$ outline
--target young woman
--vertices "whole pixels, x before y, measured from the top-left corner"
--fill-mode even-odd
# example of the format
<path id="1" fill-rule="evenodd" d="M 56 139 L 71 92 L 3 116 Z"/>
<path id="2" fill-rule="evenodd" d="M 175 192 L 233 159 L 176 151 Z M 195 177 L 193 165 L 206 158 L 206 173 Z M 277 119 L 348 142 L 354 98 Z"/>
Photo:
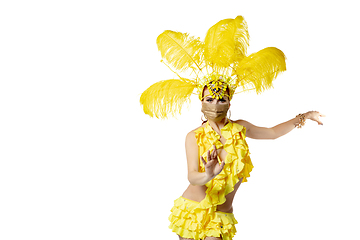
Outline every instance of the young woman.
<path id="1" fill-rule="evenodd" d="M 188 179 L 190 184 L 181 197 L 176 200 L 169 219 L 171 223 L 170 228 L 179 235 L 179 239 L 203 239 L 207 240 L 216 239 L 232 239 L 236 231 L 235 225 L 237 222 L 233 214 L 233 200 L 240 185 L 248 176 L 253 167 L 250 159 L 245 137 L 256 139 L 275 139 L 288 133 L 306 119 L 315 121 L 322 126 L 319 117 L 323 115 L 315 111 L 308 112 L 271 128 L 258 127 L 244 120 L 232 121 L 225 116 L 230 106 L 229 98 L 225 96 L 220 99 L 213 98 L 206 87 L 204 93 L 205 97 L 202 102 L 202 110 L 207 120 L 202 126 L 188 133 L 186 139 L 186 152 L 188 168 Z M 223 171 L 223 176 L 217 177 Z M 181 236 L 192 237 L 194 238 L 186 238 Z M 212 151 L 208 149 L 211 145 Z M 226 164 L 228 168 L 224 170 Z"/>
<path id="2" fill-rule="evenodd" d="M 180 72 L 188 70 L 195 78 L 183 78 L 178 75 L 179 79 L 171 79 L 157 82 L 143 92 L 140 99 L 144 112 L 152 117 L 163 118 L 179 113 L 183 104 L 188 101 L 195 88 L 202 103 L 202 111 L 207 120 L 198 128 L 188 133 L 186 139 L 186 151 L 188 170 L 188 179 L 190 184 L 181 197 L 175 200 L 169 217 L 170 223 L 170 229 L 178 235 L 180 239 L 207 240 L 216 239 L 231 240 L 236 232 L 235 226 L 237 222 L 234 216 L 232 203 L 235 195 L 241 183 L 246 182 L 253 167 L 249 154 L 248 146 L 245 140 L 246 137 L 257 139 L 274 139 L 286 134 L 296 127 L 300 127 L 304 125 L 306 118 L 322 124 L 319 120 L 321 113 L 314 111 L 301 114 L 290 120 L 271 128 L 257 127 L 244 120 L 232 121 L 226 117 L 230 105 L 230 101 L 234 95 L 236 88 L 240 87 L 242 91 L 253 90 L 259 93 L 271 87 L 273 79 L 280 73 L 286 70 L 285 55 L 281 50 L 273 47 L 263 49 L 248 56 L 246 52 L 249 41 L 249 36 L 246 22 L 242 16 L 238 16 L 234 19 L 225 19 L 218 22 L 209 29 L 203 42 L 184 33 L 167 30 L 158 36 L 157 43 L 159 49 L 164 60 Z"/>

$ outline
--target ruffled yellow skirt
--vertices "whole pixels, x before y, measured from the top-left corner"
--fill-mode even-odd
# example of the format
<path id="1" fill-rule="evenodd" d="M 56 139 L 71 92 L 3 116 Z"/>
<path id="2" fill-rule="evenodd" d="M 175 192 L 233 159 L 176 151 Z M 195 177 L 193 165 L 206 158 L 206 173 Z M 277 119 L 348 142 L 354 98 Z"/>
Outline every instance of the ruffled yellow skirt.
<path id="1" fill-rule="evenodd" d="M 236 232 L 235 224 L 237 224 L 237 221 L 232 213 L 226 213 L 217 211 L 210 213 L 205 209 L 199 208 L 199 202 L 194 201 L 181 197 L 174 201 L 174 205 L 169 216 L 170 224 L 169 228 L 174 232 L 184 238 L 189 238 L 197 240 L 202 239 L 208 236 L 217 237 L 221 236 L 223 240 L 231 240 Z"/>

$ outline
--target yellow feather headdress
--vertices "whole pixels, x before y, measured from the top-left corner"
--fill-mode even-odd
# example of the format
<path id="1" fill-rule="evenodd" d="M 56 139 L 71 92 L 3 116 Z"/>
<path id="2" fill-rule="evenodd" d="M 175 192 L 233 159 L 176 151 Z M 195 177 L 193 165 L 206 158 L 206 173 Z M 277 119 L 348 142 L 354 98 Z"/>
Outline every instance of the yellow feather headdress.
<path id="1" fill-rule="evenodd" d="M 164 119 L 171 115 L 180 114 L 183 104 L 190 101 L 191 94 L 196 90 L 200 100 L 203 100 L 203 90 L 206 85 L 212 97 L 219 99 L 226 95 L 226 90 L 229 89 L 229 99 L 231 100 L 239 86 L 242 91 L 255 90 L 258 94 L 272 86 L 272 81 L 276 78 L 278 74 L 286 70 L 285 56 L 282 51 L 274 47 L 269 47 L 261 50 L 248 56 L 247 51 L 249 44 L 249 35 L 246 21 L 242 16 L 238 16 L 234 19 L 225 19 L 220 21 L 211 27 L 207 32 L 204 42 L 200 41 L 199 38 L 195 38 L 186 33 L 176 32 L 168 30 L 159 35 L 156 42 L 164 63 L 180 78 L 160 81 L 152 85 L 141 94 L 140 102 L 143 107 L 144 112 L 150 116 Z M 181 77 L 177 72 L 171 69 L 171 67 L 182 73 L 190 75 L 186 78 Z"/>

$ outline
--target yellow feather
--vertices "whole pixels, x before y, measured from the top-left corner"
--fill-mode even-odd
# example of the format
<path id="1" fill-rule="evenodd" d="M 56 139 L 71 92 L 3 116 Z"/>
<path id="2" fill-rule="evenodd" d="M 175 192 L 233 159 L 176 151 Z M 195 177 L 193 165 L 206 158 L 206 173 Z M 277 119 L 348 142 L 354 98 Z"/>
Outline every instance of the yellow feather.
<path id="1" fill-rule="evenodd" d="M 166 60 L 169 63 L 175 68 L 180 71 L 186 70 L 192 67 L 201 70 L 200 67 L 201 56 L 203 51 L 203 43 L 198 39 L 191 37 L 186 33 L 176 32 L 167 30 L 158 36 L 157 41 L 158 48 L 161 53 L 162 58 Z"/>
<path id="2" fill-rule="evenodd" d="M 250 37 L 248 31 L 248 27 L 246 22 L 242 16 L 237 16 L 234 20 L 234 30 L 235 50 L 235 61 L 241 61 L 247 54 L 247 49 L 249 45 L 249 39 Z"/>
<path id="3" fill-rule="evenodd" d="M 235 72 L 238 78 L 236 85 L 242 87 L 244 91 L 249 90 L 255 89 L 257 93 L 261 93 L 266 89 L 273 87 L 272 82 L 278 75 L 280 73 L 286 70 L 286 64 L 285 62 L 286 58 L 283 52 L 275 47 L 269 47 L 252 54 L 241 61 L 235 68 Z"/>
<path id="4" fill-rule="evenodd" d="M 183 104 L 190 101 L 190 96 L 194 90 L 195 86 L 190 80 L 186 79 L 171 79 L 157 82 L 151 86 L 143 92 L 140 98 L 140 102 L 143 107 L 145 113 L 152 117 L 154 116 L 158 118 L 165 119 L 170 115 L 174 116 L 181 113 L 181 111 Z"/>
<path id="5" fill-rule="evenodd" d="M 246 54 L 249 43 L 249 36 L 247 28 L 247 24 L 242 16 L 239 16 L 234 19 L 225 19 L 220 21 L 211 27 L 208 31 L 205 38 L 204 55 L 205 60 L 207 64 L 211 66 L 216 71 L 221 71 L 221 69 L 228 67 L 236 61 L 240 61 Z"/>

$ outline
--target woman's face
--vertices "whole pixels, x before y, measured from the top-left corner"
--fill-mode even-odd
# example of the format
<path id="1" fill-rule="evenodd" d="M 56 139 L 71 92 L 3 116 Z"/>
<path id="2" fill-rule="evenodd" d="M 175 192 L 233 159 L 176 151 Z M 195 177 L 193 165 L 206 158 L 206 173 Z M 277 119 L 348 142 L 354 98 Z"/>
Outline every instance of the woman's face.
<path id="1" fill-rule="evenodd" d="M 209 91 L 210 90 L 206 89 L 204 91 L 204 95 L 205 97 L 202 102 L 202 108 L 201 110 L 205 116 L 207 120 L 210 120 L 214 122 L 219 122 L 223 120 L 225 118 L 226 120 L 226 116 L 230 106 L 230 102 L 227 96 L 225 96 L 221 99 L 219 99 L 213 98 L 210 94 L 209 96 Z"/>
<path id="2" fill-rule="evenodd" d="M 207 96 L 203 99 L 202 103 L 203 102 L 214 104 L 229 104 L 230 102 L 228 97 L 224 95 L 222 99 L 218 99 L 214 98 L 211 96 L 209 91 L 208 88 L 205 88 L 204 91 L 203 96 Z"/>

